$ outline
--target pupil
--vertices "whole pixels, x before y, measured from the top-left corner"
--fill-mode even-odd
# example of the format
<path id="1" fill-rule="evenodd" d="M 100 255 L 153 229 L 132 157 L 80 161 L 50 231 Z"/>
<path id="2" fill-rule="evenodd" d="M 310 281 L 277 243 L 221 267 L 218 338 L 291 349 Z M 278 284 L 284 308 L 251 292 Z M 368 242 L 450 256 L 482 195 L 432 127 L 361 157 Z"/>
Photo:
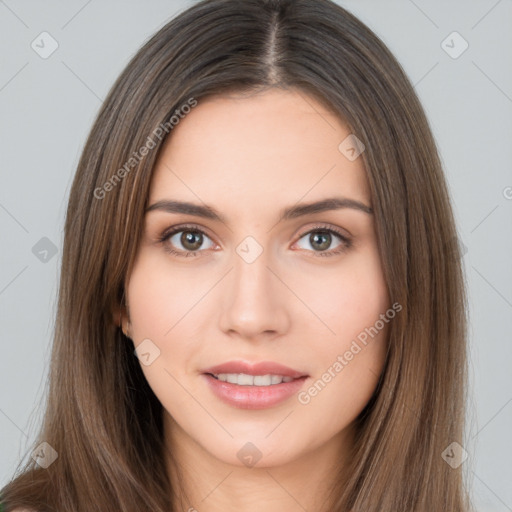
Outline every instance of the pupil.
<path id="1" fill-rule="evenodd" d="M 316 233 L 312 234 L 311 242 L 313 246 L 318 242 L 320 238 L 324 238 L 324 243 L 320 242 L 319 243 L 319 249 L 326 249 L 329 247 L 330 243 L 330 237 L 331 237 L 330 233 L 324 232 L 320 233 Z"/>
<path id="2" fill-rule="evenodd" d="M 186 232 L 184 232 L 181 238 L 181 242 L 186 249 L 187 247 L 187 243 L 189 248 L 186 250 L 192 250 L 196 249 L 200 247 L 202 242 L 201 235 L 201 233 L 190 231 Z M 195 244 L 194 243 L 194 239 L 195 237 L 199 237 Z"/>

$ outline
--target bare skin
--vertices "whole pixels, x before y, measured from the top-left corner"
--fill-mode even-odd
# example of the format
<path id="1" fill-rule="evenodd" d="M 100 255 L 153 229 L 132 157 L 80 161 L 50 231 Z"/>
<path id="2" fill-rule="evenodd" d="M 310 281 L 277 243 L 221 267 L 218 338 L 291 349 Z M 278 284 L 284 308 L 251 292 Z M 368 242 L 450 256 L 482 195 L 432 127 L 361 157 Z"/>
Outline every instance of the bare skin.
<path id="1" fill-rule="evenodd" d="M 351 132 L 344 123 L 304 92 L 271 90 L 256 95 L 220 97 L 203 100 L 175 127 L 160 156 L 153 177 L 148 205 L 167 199 L 210 205 L 227 219 L 225 223 L 193 215 L 155 210 L 146 213 L 144 237 L 126 289 L 129 309 L 123 314 L 123 328 L 137 346 L 147 338 L 161 351 L 150 365 L 141 365 L 150 386 L 164 407 L 166 449 L 184 471 L 186 496 L 178 509 L 203 512 L 258 511 L 319 512 L 338 465 L 342 468 L 354 439 L 353 423 L 373 393 L 385 361 L 387 324 L 337 372 L 332 365 L 347 352 L 358 335 L 373 324 L 391 307 L 377 245 L 373 214 L 347 207 L 278 221 L 284 208 L 334 197 L 350 198 L 371 208 L 370 192 L 362 158 L 350 161 L 337 147 Z M 274 361 L 307 374 L 300 401 L 297 394 L 272 407 L 257 410 L 243 409 L 224 403 L 213 394 L 202 373 L 205 368 L 231 360 Z M 206 234 L 193 237 L 194 227 L 183 227 L 191 239 L 178 232 L 162 243 L 157 240 L 168 228 L 191 223 Z M 236 251 L 240 244 L 253 255 L 258 246 L 264 251 L 250 264 Z M 319 392 L 306 393 L 331 368 L 331 378 Z M 251 468 L 239 458 L 240 450 L 261 456 Z M 314 234 L 335 228 L 352 243 L 349 247 L 334 231 L 315 242 Z M 244 245 L 250 235 L 258 245 Z M 165 248 L 181 252 L 182 256 L 170 254 Z M 177 485 L 169 464 L 173 489 Z"/>

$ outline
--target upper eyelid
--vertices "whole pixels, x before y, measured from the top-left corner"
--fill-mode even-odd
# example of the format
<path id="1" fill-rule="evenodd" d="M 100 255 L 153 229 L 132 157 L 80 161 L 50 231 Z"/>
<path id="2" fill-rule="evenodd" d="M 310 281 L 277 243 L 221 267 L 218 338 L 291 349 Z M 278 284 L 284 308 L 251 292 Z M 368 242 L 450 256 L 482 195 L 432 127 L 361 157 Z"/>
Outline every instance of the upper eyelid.
<path id="1" fill-rule="evenodd" d="M 198 231 L 204 234 L 209 237 L 213 242 L 215 237 L 210 236 L 207 229 L 199 225 L 191 224 L 187 224 L 185 225 L 180 225 L 172 226 L 162 232 L 160 238 L 169 237 L 174 235 L 182 231 Z"/>

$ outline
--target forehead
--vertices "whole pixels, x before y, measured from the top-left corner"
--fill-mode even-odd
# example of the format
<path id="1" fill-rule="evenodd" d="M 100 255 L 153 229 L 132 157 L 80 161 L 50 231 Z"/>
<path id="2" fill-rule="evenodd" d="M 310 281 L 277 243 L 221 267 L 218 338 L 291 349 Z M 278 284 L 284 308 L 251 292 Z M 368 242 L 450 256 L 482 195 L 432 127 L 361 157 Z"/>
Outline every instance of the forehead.
<path id="1" fill-rule="evenodd" d="M 308 202 L 334 195 L 339 195 L 370 204 L 369 189 L 362 158 L 351 161 L 339 150 L 339 145 L 351 132 L 344 122 L 305 92 L 273 90 L 247 96 L 215 96 L 200 102 L 175 126 L 163 147 L 153 173 L 149 203 L 168 198 L 206 202 L 229 214 L 238 215 L 245 211 L 249 212 L 279 209 L 282 204 L 292 204 L 301 200 Z"/>

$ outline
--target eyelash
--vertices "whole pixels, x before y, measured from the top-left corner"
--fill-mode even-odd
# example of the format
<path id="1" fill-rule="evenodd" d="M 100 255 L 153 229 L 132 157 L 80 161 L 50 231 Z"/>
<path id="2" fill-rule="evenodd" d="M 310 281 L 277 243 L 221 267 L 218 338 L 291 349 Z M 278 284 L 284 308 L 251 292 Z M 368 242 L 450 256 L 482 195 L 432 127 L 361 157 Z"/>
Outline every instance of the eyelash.
<path id="1" fill-rule="evenodd" d="M 171 237 L 177 233 L 184 232 L 197 232 L 210 238 L 199 226 L 191 224 L 187 225 L 177 226 L 165 231 L 158 238 L 158 243 L 164 244 L 164 250 L 172 255 L 180 257 L 199 256 L 202 251 L 177 251 L 165 244 Z M 306 235 L 313 233 L 313 232 L 332 233 L 339 237 L 341 241 L 341 246 L 334 250 L 328 251 L 313 251 L 317 257 L 334 256 L 345 252 L 352 247 L 352 240 L 333 227 L 321 224 L 313 227 L 300 235 L 298 241 Z"/>

